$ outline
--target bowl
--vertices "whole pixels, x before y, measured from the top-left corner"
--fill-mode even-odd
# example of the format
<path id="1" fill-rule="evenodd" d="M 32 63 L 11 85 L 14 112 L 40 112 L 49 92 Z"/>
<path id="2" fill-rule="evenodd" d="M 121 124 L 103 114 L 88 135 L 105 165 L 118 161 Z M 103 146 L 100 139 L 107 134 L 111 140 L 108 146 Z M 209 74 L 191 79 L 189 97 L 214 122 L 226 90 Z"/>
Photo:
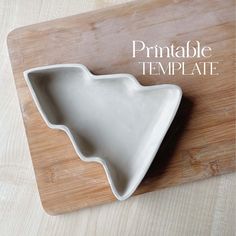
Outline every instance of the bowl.
<path id="1" fill-rule="evenodd" d="M 24 72 L 24 76 L 34 101 L 42 117 L 49 128 L 62 130 L 68 135 L 75 150 L 78 155 L 83 161 L 100 163 L 103 166 L 112 191 L 115 196 L 118 200 L 124 200 L 133 194 L 145 175 L 153 160 L 170 125 L 181 102 L 182 92 L 179 86 L 169 84 L 148 86 L 142 86 L 132 75 L 128 74 L 94 75 L 83 65 L 79 64 L 61 64 L 40 67 L 30 69 Z"/>

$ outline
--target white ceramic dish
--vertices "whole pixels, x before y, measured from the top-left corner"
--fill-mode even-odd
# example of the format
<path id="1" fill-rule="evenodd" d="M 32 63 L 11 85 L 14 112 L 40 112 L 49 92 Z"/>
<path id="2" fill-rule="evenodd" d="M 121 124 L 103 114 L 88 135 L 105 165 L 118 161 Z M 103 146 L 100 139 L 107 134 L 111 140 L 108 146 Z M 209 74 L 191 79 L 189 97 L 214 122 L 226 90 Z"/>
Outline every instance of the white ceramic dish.
<path id="1" fill-rule="evenodd" d="M 85 66 L 78 64 L 63 64 L 61 65 L 54 65 L 30 69 L 24 72 L 24 76 L 36 105 L 44 120 L 50 128 L 63 130 L 67 133 L 79 157 L 85 161 L 93 161 L 102 164 L 104 168 L 113 193 L 118 200 L 125 200 L 134 192 L 146 173 L 175 115 L 182 97 L 182 91 L 178 86 L 172 85 L 166 85 L 144 86 L 140 85 L 132 75 L 126 74 L 100 75 L 99 76 L 91 74 Z"/>

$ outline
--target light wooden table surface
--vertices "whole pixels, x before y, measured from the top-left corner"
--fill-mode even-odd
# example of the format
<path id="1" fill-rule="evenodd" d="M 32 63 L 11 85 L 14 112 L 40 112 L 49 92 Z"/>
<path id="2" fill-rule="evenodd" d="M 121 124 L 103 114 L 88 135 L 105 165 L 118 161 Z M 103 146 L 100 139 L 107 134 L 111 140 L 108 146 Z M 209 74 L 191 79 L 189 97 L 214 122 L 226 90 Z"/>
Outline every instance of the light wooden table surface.
<path id="1" fill-rule="evenodd" d="M 236 235 L 236 173 L 212 178 L 207 180 L 170 188 L 130 198 L 129 200 L 96 207 L 58 216 L 50 216 L 45 213 L 41 206 L 28 148 L 15 88 L 6 45 L 6 37 L 8 32 L 17 27 L 75 14 L 102 7 L 127 1 L 97 0 L 0 0 L 0 131 L 0 236 L 23 235 L 103 235 L 149 235 L 206 235 L 221 236 Z"/>

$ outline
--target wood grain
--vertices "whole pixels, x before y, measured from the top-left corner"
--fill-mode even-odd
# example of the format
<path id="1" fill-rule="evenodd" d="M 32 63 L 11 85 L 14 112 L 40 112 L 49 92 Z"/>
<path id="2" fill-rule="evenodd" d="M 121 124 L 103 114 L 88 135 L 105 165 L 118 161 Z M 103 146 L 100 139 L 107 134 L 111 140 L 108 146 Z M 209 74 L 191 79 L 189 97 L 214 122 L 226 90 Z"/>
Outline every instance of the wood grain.
<path id="1" fill-rule="evenodd" d="M 26 69 L 44 65 L 60 63 L 83 63 L 96 74 L 104 74 L 124 72 L 131 73 L 144 85 L 167 83 L 175 83 L 182 87 L 184 96 L 180 109 L 147 175 L 135 194 L 152 191 L 161 188 L 231 172 L 236 170 L 235 151 L 235 139 L 234 135 L 235 123 L 234 109 L 235 91 L 233 63 L 234 53 L 234 1 L 213 1 L 209 2 L 201 0 L 191 2 L 155 1 L 135 2 L 107 9 L 43 23 L 18 29 L 10 33 L 8 37 L 8 45 L 19 98 L 38 186 L 41 200 L 45 210 L 52 215 L 74 210 L 115 200 L 110 190 L 104 171 L 100 165 L 93 163 L 83 163 L 76 155 L 68 138 L 63 132 L 49 129 L 43 121 L 34 104 L 24 81 L 22 73 Z M 197 39 L 205 45 L 211 46 L 214 52 L 212 60 L 221 62 L 218 68 L 221 76 L 215 77 L 164 77 L 142 76 L 136 60 L 132 59 L 131 43 L 133 39 L 144 39 L 148 44 L 161 43 L 165 45 L 173 43 L 177 45 L 187 41 Z M 192 63 L 195 61 L 186 59 L 186 62 Z"/>

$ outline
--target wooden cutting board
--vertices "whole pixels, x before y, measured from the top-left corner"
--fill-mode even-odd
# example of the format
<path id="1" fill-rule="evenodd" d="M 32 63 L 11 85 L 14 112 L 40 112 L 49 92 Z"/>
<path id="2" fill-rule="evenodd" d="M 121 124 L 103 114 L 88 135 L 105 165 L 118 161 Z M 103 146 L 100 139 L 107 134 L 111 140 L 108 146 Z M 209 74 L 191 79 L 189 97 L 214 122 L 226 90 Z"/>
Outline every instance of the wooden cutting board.
<path id="1" fill-rule="evenodd" d="M 66 134 L 62 131 L 49 129 L 38 112 L 23 78 L 23 71 L 30 68 L 59 63 L 81 63 L 85 65 L 95 74 L 125 73 L 131 73 L 144 85 L 171 83 L 179 85 L 183 90 L 184 96 L 176 117 L 149 171 L 135 194 L 138 194 L 231 172 L 236 170 L 235 147 L 235 92 L 234 55 L 235 25 L 234 1 L 201 0 L 193 1 L 151 1 L 138 1 L 109 8 L 16 29 L 8 35 L 8 46 L 22 113 L 39 191 L 43 207 L 50 214 L 58 214 L 82 208 L 114 201 L 105 173 L 101 165 L 94 163 L 86 163 L 81 161 L 76 154 Z M 161 75 L 161 76 L 142 75 L 142 71 L 138 62 L 147 60 L 144 55 L 132 59 L 132 40 L 143 40 L 148 45 L 182 45 L 189 40 L 198 40 L 203 44 L 212 48 L 212 56 L 209 61 L 220 61 L 217 70 L 220 76 L 182 76 L 181 74 L 174 76 Z M 180 59 L 190 66 L 201 59 Z M 171 61 L 164 58 L 162 62 Z"/>

